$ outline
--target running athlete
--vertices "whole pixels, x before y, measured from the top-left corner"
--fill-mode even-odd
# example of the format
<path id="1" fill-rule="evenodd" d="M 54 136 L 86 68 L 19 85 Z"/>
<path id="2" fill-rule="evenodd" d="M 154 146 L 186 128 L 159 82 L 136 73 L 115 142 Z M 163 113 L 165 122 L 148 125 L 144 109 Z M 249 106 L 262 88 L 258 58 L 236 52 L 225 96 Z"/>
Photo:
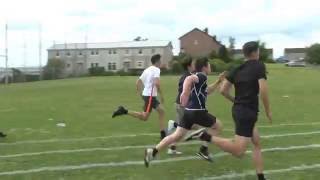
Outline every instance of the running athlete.
<path id="1" fill-rule="evenodd" d="M 158 152 L 173 143 L 177 142 L 185 136 L 187 132 L 191 130 L 192 126 L 195 124 L 205 127 L 209 128 L 209 132 L 213 135 L 216 135 L 221 128 L 221 122 L 208 112 L 206 108 L 206 103 L 207 95 L 210 94 L 217 88 L 221 81 L 219 80 L 215 83 L 207 87 L 207 75 L 211 72 L 211 68 L 207 58 L 198 58 L 195 63 L 195 67 L 196 73 L 187 77 L 184 82 L 183 87 L 183 91 L 180 98 L 181 105 L 184 109 L 183 117 L 179 123 L 179 125 L 175 132 L 165 138 L 154 148 L 147 148 L 145 151 L 145 155 L 144 159 L 146 168 L 148 167 L 150 162 L 154 159 Z"/>
<path id="2" fill-rule="evenodd" d="M 183 68 L 185 72 L 183 74 L 180 78 L 179 80 L 178 87 L 178 94 L 176 100 L 176 121 L 170 120 L 169 119 L 168 125 L 168 129 L 167 134 L 172 134 L 178 126 L 178 125 L 182 118 L 183 117 L 184 109 L 181 105 L 180 101 L 180 97 L 182 93 L 183 89 L 183 84 L 185 80 L 188 76 L 192 75 L 192 72 L 194 72 L 194 67 L 193 62 L 191 57 L 188 57 L 183 60 L 182 65 Z M 208 150 L 208 144 L 207 142 L 203 142 L 197 154 L 199 156 L 212 163 L 212 159 Z M 177 147 L 175 143 L 171 144 L 169 148 L 167 153 L 170 155 L 177 155 L 182 154 L 181 152 L 177 150 Z M 220 81 L 222 81 L 224 77 L 224 73 L 219 76 Z M 195 125 L 191 128 L 194 129 L 199 129 L 200 127 L 196 125 Z"/>
<path id="3" fill-rule="evenodd" d="M 223 150 L 230 153 L 236 157 L 241 158 L 245 153 L 250 141 L 254 147 L 252 153 L 258 179 L 261 180 L 265 180 L 263 172 L 263 160 L 261 150 L 260 138 L 258 130 L 255 125 L 258 119 L 259 105 L 259 93 L 267 116 L 271 124 L 272 120 L 272 116 L 269 101 L 267 84 L 266 69 L 264 64 L 259 61 L 259 46 L 258 42 L 252 41 L 244 44 L 243 48 L 243 52 L 247 60 L 244 64 L 229 73 L 220 90 L 223 96 L 224 96 L 233 103 L 232 113 L 235 124 L 235 136 L 233 140 L 218 137 L 210 134 L 204 129 L 198 131 L 191 134 L 185 139 L 189 140 L 198 138 L 203 141 L 211 142 L 215 144 Z M 235 98 L 230 94 L 230 90 L 234 84 L 235 92 Z"/>
<path id="4" fill-rule="evenodd" d="M 151 60 L 152 66 L 151 66 L 144 70 L 142 74 L 139 78 L 136 83 L 137 93 L 141 94 L 144 101 L 144 112 L 139 112 L 131 111 L 120 105 L 117 110 L 113 112 L 112 118 L 123 115 L 128 115 L 138 119 L 142 121 L 147 121 L 153 108 L 157 111 L 159 116 L 160 134 L 160 138 L 162 139 L 166 136 L 165 127 L 165 121 L 164 116 L 165 114 L 164 109 L 160 103 L 163 103 L 164 101 L 163 94 L 160 85 L 160 76 L 161 56 L 158 54 L 152 56 Z M 160 95 L 160 102 L 157 99 L 157 93 L 161 94 Z M 143 92 L 142 90 L 143 87 Z"/>

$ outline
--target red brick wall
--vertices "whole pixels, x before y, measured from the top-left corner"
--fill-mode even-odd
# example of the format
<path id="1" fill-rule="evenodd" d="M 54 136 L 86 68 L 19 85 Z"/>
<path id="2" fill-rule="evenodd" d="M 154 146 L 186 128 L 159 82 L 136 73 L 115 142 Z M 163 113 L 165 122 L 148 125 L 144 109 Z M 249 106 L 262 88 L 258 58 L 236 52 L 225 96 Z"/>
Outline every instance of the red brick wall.
<path id="1" fill-rule="evenodd" d="M 219 51 L 220 45 L 212 39 L 212 37 L 207 35 L 203 32 L 201 32 L 197 30 L 195 30 L 184 36 L 180 39 L 180 44 L 181 52 L 183 52 L 194 57 L 201 56 L 206 56 L 213 50 L 215 50 L 217 52 Z"/>

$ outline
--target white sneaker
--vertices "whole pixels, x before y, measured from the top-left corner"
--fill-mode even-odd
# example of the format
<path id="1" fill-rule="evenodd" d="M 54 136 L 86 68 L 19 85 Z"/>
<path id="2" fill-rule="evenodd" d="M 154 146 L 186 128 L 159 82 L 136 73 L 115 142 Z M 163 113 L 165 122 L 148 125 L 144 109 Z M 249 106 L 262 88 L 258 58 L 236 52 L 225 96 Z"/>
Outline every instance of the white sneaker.
<path id="1" fill-rule="evenodd" d="M 150 163 L 153 159 L 153 149 L 151 148 L 147 148 L 145 151 L 144 162 L 146 167 L 148 168 Z"/>
<path id="2" fill-rule="evenodd" d="M 168 135 L 172 134 L 176 129 L 174 126 L 175 122 L 176 121 L 170 120 L 168 122 L 168 126 L 167 131 Z"/>
<path id="3" fill-rule="evenodd" d="M 173 150 L 169 148 L 167 152 L 168 155 L 181 155 L 182 153 L 182 152 L 175 150 Z"/>

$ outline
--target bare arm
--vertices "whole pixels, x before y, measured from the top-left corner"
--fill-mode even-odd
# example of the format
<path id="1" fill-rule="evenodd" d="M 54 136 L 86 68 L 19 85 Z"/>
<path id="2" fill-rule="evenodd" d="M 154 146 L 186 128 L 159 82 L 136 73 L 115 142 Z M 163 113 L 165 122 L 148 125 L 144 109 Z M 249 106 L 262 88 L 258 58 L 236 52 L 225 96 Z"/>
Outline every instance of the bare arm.
<path id="1" fill-rule="evenodd" d="M 220 89 L 220 93 L 226 98 L 233 103 L 234 102 L 234 98 L 230 93 L 232 86 L 232 82 L 231 84 L 228 80 L 224 80 Z"/>
<path id="2" fill-rule="evenodd" d="M 154 84 L 157 89 L 158 92 L 160 96 L 160 99 L 161 103 L 164 103 L 164 98 L 162 90 L 160 84 L 160 78 L 155 78 L 154 80 Z"/>
<path id="3" fill-rule="evenodd" d="M 268 90 L 267 81 L 264 79 L 259 79 L 260 96 L 261 99 L 263 103 L 266 114 L 270 122 L 272 122 L 272 115 L 270 107 L 269 99 L 269 95 Z"/>
<path id="4" fill-rule="evenodd" d="M 143 84 L 141 79 L 138 79 L 136 82 L 136 91 L 138 95 L 141 95 L 143 87 Z"/>
<path id="5" fill-rule="evenodd" d="M 218 80 L 216 80 L 213 84 L 209 85 L 207 91 L 208 91 L 208 95 L 212 94 L 215 90 L 219 88 L 225 77 L 227 73 L 225 72 L 224 72 L 220 74 L 218 78 Z"/>
<path id="6" fill-rule="evenodd" d="M 192 76 L 188 76 L 185 80 L 183 86 L 183 91 L 180 97 L 180 102 L 182 107 L 185 107 L 187 104 L 188 103 L 191 92 L 192 86 L 193 84 L 199 81 L 198 77 L 195 75 L 190 75 Z"/>

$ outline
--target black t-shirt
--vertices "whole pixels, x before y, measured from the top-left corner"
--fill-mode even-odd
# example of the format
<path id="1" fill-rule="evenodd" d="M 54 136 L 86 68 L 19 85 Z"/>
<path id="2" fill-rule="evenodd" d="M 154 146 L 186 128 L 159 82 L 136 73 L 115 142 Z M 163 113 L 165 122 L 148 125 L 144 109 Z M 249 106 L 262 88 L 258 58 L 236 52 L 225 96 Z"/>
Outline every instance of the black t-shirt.
<path id="1" fill-rule="evenodd" d="M 186 107 L 186 110 L 206 110 L 207 89 L 207 77 L 204 73 L 200 72 L 196 73 L 195 75 L 198 77 L 199 81 L 198 83 L 194 83 L 192 88 L 188 104 Z"/>
<path id="2" fill-rule="evenodd" d="M 237 68 L 236 68 L 229 73 L 226 78 L 230 82 L 235 85 L 235 100 L 234 104 L 237 105 L 243 105 L 253 109 L 254 110 L 258 112 L 259 110 L 259 96 L 258 98 L 259 92 L 259 79 L 267 79 L 266 74 L 266 68 L 263 62 L 256 60 L 248 60 L 243 64 Z"/>
<path id="3" fill-rule="evenodd" d="M 176 99 L 176 103 L 179 104 L 180 104 L 180 97 L 182 93 L 183 89 L 183 85 L 186 78 L 191 75 L 191 73 L 187 71 L 180 77 L 178 85 L 178 94 Z"/>

